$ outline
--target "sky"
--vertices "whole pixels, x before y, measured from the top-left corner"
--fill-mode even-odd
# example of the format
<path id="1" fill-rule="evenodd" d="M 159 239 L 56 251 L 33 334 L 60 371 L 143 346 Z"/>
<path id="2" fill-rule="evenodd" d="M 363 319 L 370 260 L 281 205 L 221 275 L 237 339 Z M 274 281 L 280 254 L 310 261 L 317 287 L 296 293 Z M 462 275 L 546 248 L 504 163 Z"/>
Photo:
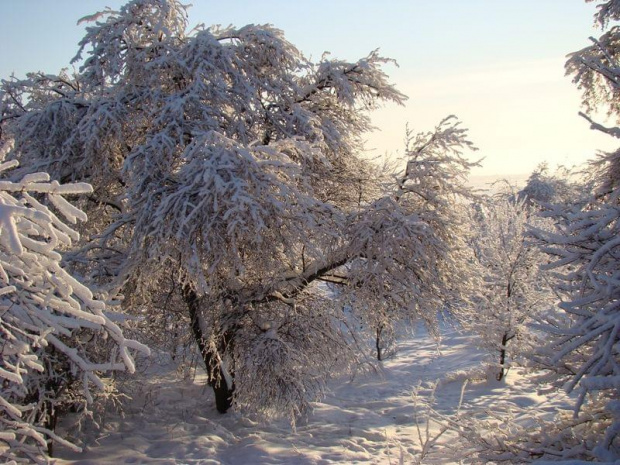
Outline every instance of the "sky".
<path id="1" fill-rule="evenodd" d="M 406 126 L 417 132 L 430 130 L 444 117 L 454 113 L 470 131 L 470 137 L 479 149 L 471 158 L 483 158 L 482 167 L 474 170 L 475 175 L 510 175 L 531 173 L 544 160 L 550 167 L 581 164 L 594 156 L 597 151 L 616 149 L 610 137 L 590 130 L 587 122 L 577 115 L 581 108 L 579 92 L 564 73 L 565 56 L 588 45 L 588 37 L 601 35 L 593 26 L 594 4 L 578 0 L 444 0 L 440 2 L 431 0 L 230 0 L 226 1 L 194 0 L 189 12 L 189 24 L 222 25 L 271 24 L 283 30 L 287 38 L 308 56 L 319 59 L 326 50 L 335 58 L 355 61 L 378 48 L 383 56 L 395 59 L 399 66 L 389 65 L 385 68 L 393 83 L 410 98 L 405 106 L 389 105 L 373 113 L 373 122 L 378 129 L 368 137 L 367 147 L 372 155 L 398 155 L 403 153 Z M 77 25 L 77 20 L 108 6 L 115 10 L 125 2 L 120 0 L 1 0 L 0 5 L 0 79 L 8 78 L 12 73 L 21 78 L 29 71 L 57 72 L 68 65 L 84 32 L 84 25 Z"/>

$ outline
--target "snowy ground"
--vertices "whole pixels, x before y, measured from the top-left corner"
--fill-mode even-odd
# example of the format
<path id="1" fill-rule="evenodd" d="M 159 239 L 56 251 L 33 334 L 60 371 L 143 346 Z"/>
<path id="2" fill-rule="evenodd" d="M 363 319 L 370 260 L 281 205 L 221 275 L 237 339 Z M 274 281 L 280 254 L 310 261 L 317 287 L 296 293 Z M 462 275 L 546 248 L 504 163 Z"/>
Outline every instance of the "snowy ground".
<path id="1" fill-rule="evenodd" d="M 204 386 L 204 379 L 178 380 L 171 374 L 145 380 L 135 391 L 131 405 L 126 408 L 125 419 L 108 414 L 103 433 L 80 454 L 61 449 L 57 450 L 58 464 L 148 463 L 171 464 L 323 464 L 339 463 L 382 464 L 415 463 L 421 451 L 415 420 L 413 391 L 420 383 L 424 393 L 431 382 L 441 380 L 437 392 L 436 410 L 447 413 L 455 409 L 458 403 L 465 372 L 470 372 L 481 364 L 482 355 L 473 348 L 468 338 L 448 329 L 438 350 L 434 341 L 423 332 L 401 343 L 397 353 L 392 359 L 384 362 L 381 368 L 350 379 L 335 380 L 331 385 L 331 391 L 324 401 L 316 404 L 313 413 L 293 431 L 287 421 L 259 423 L 233 412 L 222 416 L 215 411 L 210 390 Z M 494 406 L 503 403 L 535 406 L 548 398 L 537 396 L 535 388 L 520 373 L 510 372 L 506 383 L 479 380 L 470 382 L 464 398 L 465 404 L 477 406 Z M 424 463 L 439 464 L 457 463 L 438 447 L 425 459 Z M 545 407 L 552 410 L 565 401 L 559 396 Z M 450 442 L 449 435 L 441 439 Z"/>

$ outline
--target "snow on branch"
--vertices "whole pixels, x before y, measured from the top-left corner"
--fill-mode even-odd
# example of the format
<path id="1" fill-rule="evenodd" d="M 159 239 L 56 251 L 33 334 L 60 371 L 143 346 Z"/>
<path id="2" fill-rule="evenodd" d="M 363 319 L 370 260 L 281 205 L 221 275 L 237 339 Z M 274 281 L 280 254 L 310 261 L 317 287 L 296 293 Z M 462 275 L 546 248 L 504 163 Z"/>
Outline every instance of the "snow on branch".
<path id="1" fill-rule="evenodd" d="M 594 17 L 596 22 L 602 29 L 606 28 L 611 21 L 616 21 L 620 20 L 620 1 L 616 0 L 609 0 L 605 1 L 597 0 L 586 0 L 587 2 L 602 2 L 597 5 L 597 12 Z"/>
<path id="2" fill-rule="evenodd" d="M 86 220 L 86 215 L 66 200 L 63 195 L 88 193 L 92 190 L 87 184 L 63 185 L 50 180 L 45 172 L 25 176 L 18 182 L 0 180 L 0 333 L 2 364 L 0 377 L 3 381 L 0 400 L 0 427 L 4 431 L 0 438 L 0 456 L 8 460 L 23 457 L 35 460 L 42 454 L 49 439 L 65 442 L 44 426 L 52 413 L 46 405 L 53 405 L 55 393 L 60 392 L 71 383 L 71 378 L 79 373 L 83 374 L 82 395 L 92 401 L 91 386 L 102 388 L 101 374 L 107 371 L 134 371 L 134 362 L 129 350 L 148 353 L 148 349 L 139 343 L 124 338 L 120 328 L 105 315 L 106 303 L 95 298 L 90 290 L 61 268 L 59 249 L 70 245 L 79 236 L 44 204 L 44 198 L 68 221 Z M 80 342 L 80 334 L 86 332 L 101 337 L 110 336 L 116 346 L 107 359 L 97 360 L 92 359 L 87 346 Z M 49 371 L 54 362 L 67 364 L 64 370 L 54 373 Z M 5 161 L 1 167 L 2 172 L 17 164 Z M 56 386 L 54 391 L 45 391 L 52 385 Z"/>
<path id="3" fill-rule="evenodd" d="M 573 76 L 573 81 L 582 92 L 582 104 L 590 112 L 594 111 L 600 107 L 604 107 L 607 111 L 609 116 L 613 115 L 617 117 L 619 113 L 620 77 L 620 29 L 615 26 L 598 38 L 591 38 L 592 45 L 570 54 L 565 66 L 566 74 Z"/>
<path id="4" fill-rule="evenodd" d="M 557 373 L 558 379 L 568 391 L 576 390 L 578 395 L 575 406 L 575 414 L 581 411 L 592 412 L 595 405 L 600 410 L 612 403 L 620 387 L 620 365 L 618 361 L 618 346 L 620 339 L 620 308 L 618 301 L 620 294 L 620 240 L 620 210 L 617 205 L 618 191 L 617 184 L 611 184 L 612 191 L 596 197 L 584 206 L 565 206 L 563 210 L 554 209 L 544 215 L 555 218 L 557 231 L 548 233 L 536 228 L 532 232 L 553 260 L 546 268 L 553 270 L 559 282 L 557 289 L 565 300 L 560 306 L 566 314 L 560 325 L 554 325 L 549 332 L 555 335 L 544 351 L 547 367 Z M 596 449 L 601 457 L 618 454 L 617 443 L 620 420 L 617 411 L 611 409 L 606 413 L 598 412 L 609 419 L 604 423 L 605 433 L 600 435 L 601 442 Z"/>

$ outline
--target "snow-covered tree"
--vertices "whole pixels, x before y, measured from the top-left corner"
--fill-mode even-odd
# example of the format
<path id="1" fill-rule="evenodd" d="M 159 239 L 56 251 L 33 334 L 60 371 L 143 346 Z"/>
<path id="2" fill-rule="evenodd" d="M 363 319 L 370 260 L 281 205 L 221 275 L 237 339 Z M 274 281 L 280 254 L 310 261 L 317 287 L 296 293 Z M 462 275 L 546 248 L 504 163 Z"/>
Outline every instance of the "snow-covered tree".
<path id="1" fill-rule="evenodd" d="M 531 351 L 537 339 L 532 331 L 532 324 L 542 312 L 553 306 L 553 295 L 539 267 L 544 255 L 533 245 L 529 243 L 526 235 L 528 223 L 537 222 L 535 217 L 524 201 L 516 201 L 511 198 L 502 197 L 498 199 L 488 199 L 471 210 L 474 233 L 471 243 L 475 258 L 469 273 L 479 276 L 481 286 L 474 289 L 468 303 L 454 312 L 464 329 L 478 335 L 477 344 L 492 354 L 497 365 L 496 378 L 501 381 L 512 360 Z"/>
<path id="2" fill-rule="evenodd" d="M 575 417 L 581 412 L 595 426 L 584 444 L 588 450 L 584 452 L 603 460 L 612 460 L 620 458 L 620 406 L 618 399 L 620 387 L 620 208 L 619 159 L 618 152 L 602 155 L 589 166 L 593 185 L 591 200 L 583 206 L 556 206 L 544 215 L 554 218 L 557 230 L 553 232 L 537 230 L 533 231 L 554 261 L 546 268 L 553 269 L 559 282 L 557 290 L 565 297 L 560 306 L 564 312 L 552 324 L 552 341 L 548 348 L 547 366 L 556 373 L 556 379 L 570 391 L 577 390 L 579 394 L 575 409 Z M 594 45 L 573 54 L 567 64 L 567 69 L 583 92 L 584 104 L 589 111 L 604 103 L 610 114 L 618 118 L 620 114 L 618 87 L 620 72 L 617 64 L 619 29 L 615 23 L 619 20 L 620 3 L 616 0 L 599 3 L 596 19 L 601 26 L 608 29 L 600 39 L 593 39 Z M 620 128 L 605 128 L 586 117 L 595 128 L 617 137 L 620 133 Z"/>
<path id="3" fill-rule="evenodd" d="M 580 177 L 577 173 L 565 167 L 558 167 L 554 173 L 551 173 L 547 163 L 541 163 L 531 174 L 528 179 L 525 186 L 518 193 L 517 198 L 525 201 L 528 205 L 540 208 L 545 208 L 549 204 L 569 204 L 582 202 L 587 195 L 584 191 L 586 190 Z"/>
<path id="4" fill-rule="evenodd" d="M 108 10 L 94 16 L 80 47 L 86 57 L 77 75 L 30 74 L 26 80 L 5 82 L 2 112 L 3 130 L 16 139 L 12 154 L 30 169 L 44 169 L 60 180 L 88 181 L 95 189 L 86 207 L 99 234 L 72 260 L 86 276 L 123 293 L 128 311 L 151 309 L 147 322 L 161 318 L 154 310 L 169 305 L 181 305 L 215 391 L 218 411 L 225 412 L 233 401 L 240 407 L 271 413 L 299 414 L 321 391 L 324 380 L 354 355 L 353 338 L 344 336 L 348 319 L 319 281 L 346 284 L 346 296 L 354 314 L 380 311 L 373 301 L 431 321 L 439 303 L 459 290 L 444 274 L 458 266 L 457 216 L 450 202 L 467 193 L 462 179 L 470 165 L 460 153 L 471 146 L 464 131 L 451 119 L 442 122 L 435 132 L 420 135 L 405 169 L 396 180 L 362 157 L 362 136 L 371 128 L 368 112 L 383 102 L 403 102 L 405 97 L 391 85 L 381 67 L 390 61 L 374 53 L 353 63 L 323 56 L 317 63 L 308 60 L 272 26 L 219 27 L 187 29 L 185 7 L 175 0 L 132 0 L 117 12 Z"/>
<path id="5" fill-rule="evenodd" d="M 85 214 L 65 199 L 66 195 L 91 193 L 91 186 L 83 183 L 62 185 L 55 181 L 50 182 L 47 173 L 26 174 L 18 183 L 6 180 L 5 171 L 16 166 L 16 160 L 0 163 L 0 172 L 4 178 L 0 182 L 0 349 L 1 356 L 0 375 L 0 457 L 9 460 L 39 461 L 51 448 L 52 439 L 69 445 L 54 433 L 56 418 L 66 402 L 78 402 L 80 397 L 88 403 L 93 401 L 92 388 L 104 389 L 103 373 L 117 371 L 135 371 L 131 350 L 148 351 L 144 346 L 123 336 L 121 329 L 108 314 L 105 302 L 94 297 L 90 290 L 61 267 L 60 251 L 78 240 L 78 233 L 64 223 L 87 220 Z M 97 346 L 112 349 L 103 355 Z"/>
<path id="6" fill-rule="evenodd" d="M 620 206 L 618 202 L 620 191 L 617 187 L 607 196 L 592 201 L 582 208 L 557 207 L 545 214 L 555 218 L 558 230 L 552 233 L 534 230 L 535 235 L 543 242 L 545 251 L 555 259 L 548 268 L 555 269 L 555 274 L 560 283 L 557 290 L 566 297 L 561 307 L 566 314 L 552 321 L 553 342 L 547 348 L 549 354 L 547 366 L 556 373 L 559 382 L 564 383 L 569 392 L 577 388 L 579 395 L 576 405 L 576 413 L 586 405 L 589 414 L 593 409 L 597 424 L 605 427 L 604 436 L 600 437 L 596 453 L 601 458 L 618 458 L 620 454 L 620 418 L 617 398 L 620 387 L 620 263 L 619 259 L 620 245 Z"/>
<path id="7" fill-rule="evenodd" d="M 359 315 L 373 333 L 378 360 L 394 337 L 395 326 L 405 324 L 413 317 L 426 319 L 433 331 L 435 314 L 439 309 L 450 310 L 460 301 L 463 291 L 472 285 L 467 268 L 469 262 L 467 242 L 467 203 L 473 196 L 467 184 L 467 174 L 474 164 L 462 156 L 465 149 L 475 149 L 457 119 L 451 115 L 439 123 L 433 131 L 415 133 L 408 131 L 404 160 L 397 160 L 405 169 L 396 170 L 387 183 L 386 194 L 368 208 L 360 210 L 353 226 L 352 245 L 355 259 L 348 265 L 346 287 L 339 297 L 361 303 Z M 451 280 L 452 276 L 460 276 L 461 280 L 458 284 Z"/>
<path id="8" fill-rule="evenodd" d="M 604 106 L 610 116 L 617 118 L 620 114 L 620 79 L 618 74 L 620 53 L 620 27 L 616 24 L 620 17 L 620 2 L 616 0 L 585 0 L 589 2 L 596 2 L 598 11 L 595 17 L 595 24 L 605 31 L 599 38 L 590 37 L 592 45 L 571 54 L 566 64 L 566 72 L 573 77 L 573 81 L 582 92 L 582 102 L 586 110 L 593 111 Z"/>

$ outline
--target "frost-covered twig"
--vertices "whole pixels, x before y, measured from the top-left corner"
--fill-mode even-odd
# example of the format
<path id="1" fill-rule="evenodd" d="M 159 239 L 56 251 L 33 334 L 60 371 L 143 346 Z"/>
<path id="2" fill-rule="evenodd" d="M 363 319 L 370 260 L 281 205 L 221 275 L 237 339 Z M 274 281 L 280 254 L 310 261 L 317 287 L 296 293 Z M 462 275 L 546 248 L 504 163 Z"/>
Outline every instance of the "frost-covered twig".
<path id="1" fill-rule="evenodd" d="M 64 401 L 62 393 L 81 379 L 82 386 L 75 391 L 92 402 L 91 386 L 103 388 L 102 373 L 123 370 L 131 372 L 135 369 L 130 349 L 148 354 L 148 349 L 140 343 L 124 338 L 119 327 L 106 316 L 106 303 L 95 298 L 90 290 L 60 267 L 60 248 L 69 246 L 79 236 L 59 218 L 73 222 L 86 219 L 85 214 L 63 199 L 63 195 L 88 193 L 92 189 L 86 184 L 66 185 L 50 182 L 45 172 L 24 176 L 20 182 L 0 181 L 0 287 L 0 353 L 2 357 L 0 376 L 4 381 L 0 390 L 0 421 L 2 433 L 0 437 L 0 457 L 11 460 L 25 457 L 37 461 L 47 454 L 46 447 L 54 441 L 79 450 L 54 432 L 55 419 Z M 114 342 L 115 349 L 108 354 L 95 355 L 95 346 L 84 343 L 86 333 L 102 340 L 109 336 Z M 3 171 L 16 165 L 9 162 L 2 165 Z M 43 205 L 42 194 L 53 207 Z"/>

